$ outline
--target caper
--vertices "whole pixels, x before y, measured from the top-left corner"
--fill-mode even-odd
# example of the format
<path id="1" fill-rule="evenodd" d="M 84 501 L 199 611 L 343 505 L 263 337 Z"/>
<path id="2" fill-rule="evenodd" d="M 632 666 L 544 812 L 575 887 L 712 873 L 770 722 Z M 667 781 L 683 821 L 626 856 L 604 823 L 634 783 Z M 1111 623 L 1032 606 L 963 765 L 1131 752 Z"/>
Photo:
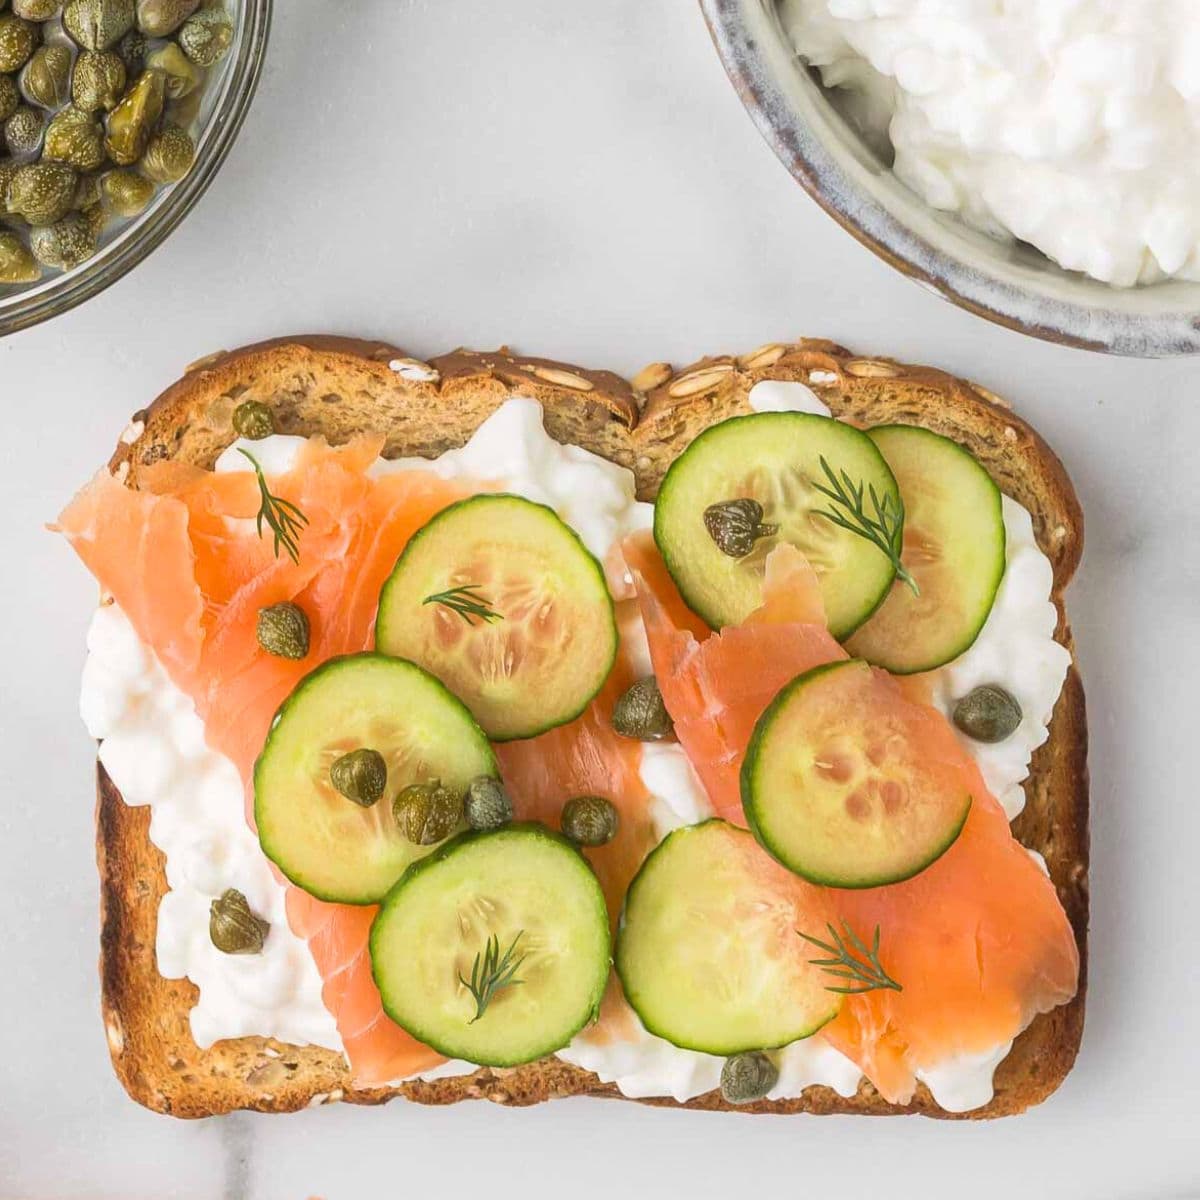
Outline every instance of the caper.
<path id="1" fill-rule="evenodd" d="M 147 45 L 145 36 L 135 28 L 125 34 L 116 45 L 115 50 L 122 60 L 127 72 L 127 77 L 133 77 L 140 74 L 144 66 Z"/>
<path id="2" fill-rule="evenodd" d="M 173 43 L 168 43 L 147 57 L 147 66 L 161 71 L 167 76 L 166 85 L 166 94 L 171 100 L 179 99 L 189 94 L 196 89 L 203 80 L 203 72 L 185 56 L 179 46 Z"/>
<path id="3" fill-rule="evenodd" d="M 0 122 L 7 121 L 18 109 L 21 99 L 21 92 L 15 80 L 6 75 L 0 75 Z"/>
<path id="4" fill-rule="evenodd" d="M 346 798 L 365 808 L 373 806 L 384 795 L 387 779 L 387 766 L 382 754 L 373 749 L 361 748 L 341 756 L 333 762 L 330 768 L 330 779 L 336 790 Z"/>
<path id="5" fill-rule="evenodd" d="M 654 741 L 670 736 L 674 729 L 672 719 L 666 708 L 655 677 L 651 675 L 638 680 L 626 690 L 616 702 L 612 715 L 613 729 L 622 736 L 645 741 Z"/>
<path id="6" fill-rule="evenodd" d="M 41 275 L 41 269 L 21 238 L 10 232 L 0 231 L 0 285 L 35 282 Z"/>
<path id="7" fill-rule="evenodd" d="M 137 0 L 136 11 L 138 28 L 147 35 L 153 37 L 166 37 L 172 33 L 200 7 L 201 0 Z"/>
<path id="8" fill-rule="evenodd" d="M 270 929 L 269 923 L 253 913 L 244 894 L 236 889 L 231 888 L 225 890 L 220 897 L 211 903 L 209 930 L 211 943 L 220 951 L 227 954 L 256 954 L 261 952 Z"/>
<path id="9" fill-rule="evenodd" d="M 187 174 L 195 158 L 195 144 L 189 134 L 177 125 L 169 124 L 151 136 L 140 164 L 142 170 L 150 179 L 163 184 L 175 182 Z"/>
<path id="10" fill-rule="evenodd" d="M 443 786 L 438 779 L 430 782 L 413 784 L 404 788 L 393 801 L 393 817 L 408 841 L 420 845 L 433 845 L 448 838 L 461 821 L 463 804 L 461 795 Z"/>
<path id="11" fill-rule="evenodd" d="M 99 180 L 101 202 L 107 210 L 117 216 L 127 218 L 136 216 L 143 212 L 153 197 L 155 190 L 154 184 L 134 171 L 126 169 L 117 169 L 105 173 Z"/>
<path id="12" fill-rule="evenodd" d="M 72 208 L 77 211 L 92 210 L 102 203 L 101 181 L 99 176 L 92 174 L 83 174 L 78 179 L 72 202 Z"/>
<path id="13" fill-rule="evenodd" d="M 561 830 L 569 839 L 580 845 L 594 847 L 606 844 L 616 836 L 619 823 L 619 815 L 614 805 L 607 799 L 598 796 L 586 795 L 573 798 L 566 803 L 561 813 Z"/>
<path id="14" fill-rule="evenodd" d="M 310 628 L 307 616 L 299 606 L 292 602 L 282 602 L 260 609 L 257 617 L 256 634 L 259 646 L 266 652 L 275 656 L 295 660 L 303 659 L 308 653 L 310 642 Z"/>
<path id="15" fill-rule="evenodd" d="M 10 153 L 15 156 L 23 156 L 35 153 L 40 145 L 44 129 L 44 118 L 38 110 L 22 105 L 4 123 L 4 137 Z"/>
<path id="16" fill-rule="evenodd" d="M 126 85 L 126 67 L 120 56 L 115 51 L 95 51 L 85 50 L 80 52 L 71 77 L 71 94 L 74 105 L 90 113 L 99 110 L 109 111 L 119 103 Z"/>
<path id="17" fill-rule="evenodd" d="M 191 128 L 196 121 L 202 108 L 204 94 L 203 89 L 198 88 L 180 99 L 167 102 L 165 119 L 169 122 L 184 128 Z"/>
<path id="18" fill-rule="evenodd" d="M 986 743 L 998 743 L 1012 735 L 1020 725 L 1022 718 L 1022 710 L 1017 700 L 1007 691 L 997 685 L 988 684 L 975 687 L 955 703 L 952 721 L 961 731 L 974 740 Z"/>
<path id="19" fill-rule="evenodd" d="M 260 440 L 274 434 L 274 424 L 271 409 L 262 402 L 250 400 L 239 404 L 234 411 L 232 419 L 233 428 L 239 436 L 251 440 Z"/>
<path id="20" fill-rule="evenodd" d="M 36 228 L 30 233 L 30 247 L 35 257 L 44 265 L 68 271 L 79 265 L 95 253 L 99 231 L 88 214 L 71 213 L 53 224 Z"/>
<path id="21" fill-rule="evenodd" d="M 0 72 L 16 72 L 26 63 L 33 53 L 40 39 L 39 26 L 11 13 L 0 13 Z"/>
<path id="22" fill-rule="evenodd" d="M 0 225 L 19 226 L 23 227 L 26 223 L 23 218 L 11 211 L 8 206 L 8 195 L 11 182 L 21 165 L 8 159 L 1 159 L 0 164 Z"/>
<path id="23" fill-rule="evenodd" d="M 778 533 L 778 525 L 763 523 L 764 511 L 760 503 L 750 498 L 739 498 L 713 504 L 704 509 L 703 520 L 709 535 L 722 553 L 732 558 L 743 558 L 752 551 L 757 540 Z"/>
<path id="24" fill-rule="evenodd" d="M 210 68 L 218 63 L 229 50 L 233 39 L 233 25 L 224 10 L 220 8 L 208 8 L 197 12 L 184 23 L 177 34 L 177 40 L 183 51 L 192 62 L 203 68 Z"/>
<path id="25" fill-rule="evenodd" d="M 106 160 L 103 125 L 89 113 L 69 105 L 54 116 L 46 129 L 43 154 L 45 160 L 67 163 L 82 171 L 97 170 Z"/>
<path id="26" fill-rule="evenodd" d="M 45 108 L 56 109 L 66 103 L 70 90 L 72 55 L 70 49 L 62 44 L 39 47 L 21 71 L 21 89 L 26 99 Z"/>
<path id="27" fill-rule="evenodd" d="M 32 21 L 45 21 L 50 20 L 57 16 L 64 0 L 13 0 L 12 7 L 15 14 L 24 19 Z"/>
<path id="28" fill-rule="evenodd" d="M 75 192 L 77 177 L 76 171 L 67 164 L 40 162 L 21 166 L 13 174 L 7 189 L 7 204 L 10 211 L 20 216 L 33 225 L 50 225 L 64 217 L 70 211 Z"/>
<path id="29" fill-rule="evenodd" d="M 133 27 L 135 12 L 134 0 L 67 0 L 62 19 L 64 28 L 74 41 L 82 48 L 92 50 L 105 50 L 113 46 Z"/>
<path id="30" fill-rule="evenodd" d="M 490 830 L 499 828 L 513 820 L 513 806 L 503 783 L 494 777 L 483 775 L 472 780 L 466 790 L 463 803 L 466 821 L 471 828 L 477 830 Z"/>
<path id="31" fill-rule="evenodd" d="M 130 166 L 142 157 L 154 127 L 162 115 L 165 98 L 165 76 L 160 72 L 149 69 L 144 71 L 109 115 L 106 147 L 109 155 L 118 166 Z"/>
<path id="32" fill-rule="evenodd" d="M 727 1102 L 735 1105 L 748 1103 L 764 1098 L 777 1083 L 779 1075 L 778 1069 L 769 1057 L 761 1051 L 751 1051 L 734 1055 L 726 1059 L 722 1067 L 720 1085 L 722 1098 Z"/>

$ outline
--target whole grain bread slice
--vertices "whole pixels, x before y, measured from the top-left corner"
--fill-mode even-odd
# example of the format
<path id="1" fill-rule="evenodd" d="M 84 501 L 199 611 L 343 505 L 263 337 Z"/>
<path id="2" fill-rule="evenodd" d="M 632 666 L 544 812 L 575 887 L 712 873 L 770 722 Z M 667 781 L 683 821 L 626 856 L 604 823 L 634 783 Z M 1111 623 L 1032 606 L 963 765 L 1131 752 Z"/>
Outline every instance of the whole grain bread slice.
<path id="1" fill-rule="evenodd" d="M 271 406 L 279 432 L 324 436 L 335 444 L 367 429 L 386 435 L 385 455 L 434 455 L 465 442 L 486 416 L 511 395 L 531 396 L 542 403 L 548 432 L 632 469 L 641 498 L 652 499 L 669 463 L 707 426 L 748 409 L 749 389 L 764 379 L 803 381 L 840 417 L 863 426 L 901 421 L 926 426 L 967 446 L 1006 492 L 1031 511 L 1037 540 L 1053 565 L 1058 639 L 1074 653 L 1062 595 L 1079 561 L 1083 542 L 1082 513 L 1063 465 L 1042 439 L 991 392 L 933 369 L 856 356 L 826 340 L 770 344 L 744 356 L 707 358 L 680 370 L 654 363 L 633 379 L 501 351 L 482 353 L 460 350 L 423 362 L 388 344 L 339 337 L 303 336 L 267 342 L 200 360 L 150 406 L 134 414 L 109 464 L 116 477 L 135 488 L 145 466 L 166 458 L 207 468 L 234 438 L 230 419 L 235 405 L 251 398 Z M 326 1102 L 380 1103 L 397 1096 L 435 1105 L 478 1097 L 513 1106 L 573 1095 L 620 1097 L 617 1087 L 553 1058 L 510 1070 L 481 1069 L 470 1075 L 385 1088 L 357 1089 L 341 1056 L 322 1048 L 292 1046 L 257 1037 L 223 1041 L 203 1051 L 192 1041 L 187 1016 L 197 997 L 190 981 L 163 979 L 155 964 L 155 933 L 159 901 L 166 890 L 162 856 L 149 840 L 149 811 L 127 806 L 102 768 L 98 767 L 97 847 L 102 915 L 100 968 L 105 1029 L 116 1073 L 132 1097 L 149 1108 L 182 1117 L 201 1117 L 241 1109 L 280 1112 Z M 1052 1093 L 1073 1065 L 1083 1029 L 1086 982 L 1088 835 L 1087 736 L 1083 689 L 1072 664 L 1045 743 L 1034 755 L 1025 809 L 1013 827 L 1022 842 L 1043 855 L 1078 940 L 1082 965 L 1079 993 L 1072 1002 L 1034 1020 L 996 1072 L 994 1100 L 963 1116 L 980 1119 L 1017 1113 Z M 866 1080 L 850 1099 L 824 1087 L 809 1087 L 800 1098 L 743 1106 L 742 1112 L 946 1115 L 922 1084 L 909 1105 L 889 1105 Z M 728 1108 L 715 1091 L 682 1105 L 698 1109 Z"/>

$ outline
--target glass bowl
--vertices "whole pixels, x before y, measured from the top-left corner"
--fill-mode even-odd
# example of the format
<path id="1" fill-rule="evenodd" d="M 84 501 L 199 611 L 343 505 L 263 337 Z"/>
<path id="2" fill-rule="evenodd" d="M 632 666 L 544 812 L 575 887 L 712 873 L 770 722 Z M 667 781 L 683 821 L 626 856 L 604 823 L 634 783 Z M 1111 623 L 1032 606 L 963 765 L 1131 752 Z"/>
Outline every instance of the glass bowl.
<path id="1" fill-rule="evenodd" d="M 779 21 L 777 0 L 699 0 L 725 70 L 762 135 L 794 177 L 834 219 L 891 266 L 967 310 L 1005 326 L 1050 341 L 1109 353 L 1153 357 L 1200 353 L 1200 283 L 1171 281 L 1133 288 L 1114 288 L 1058 266 L 1028 245 L 1003 242 L 976 231 L 952 215 L 936 211 L 900 181 L 843 116 L 799 58 Z"/>
<path id="2" fill-rule="evenodd" d="M 234 16 L 234 42 L 222 62 L 212 71 L 206 86 L 196 134 L 197 150 L 194 164 L 182 181 L 160 188 L 148 208 L 138 216 L 105 232 L 98 252 L 74 270 L 49 274 L 38 282 L 25 285 L 0 285 L 0 337 L 64 313 L 103 290 L 139 263 L 162 242 L 194 206 L 217 173 L 237 135 L 255 92 L 265 55 L 273 0 L 227 0 L 226 8 Z"/>

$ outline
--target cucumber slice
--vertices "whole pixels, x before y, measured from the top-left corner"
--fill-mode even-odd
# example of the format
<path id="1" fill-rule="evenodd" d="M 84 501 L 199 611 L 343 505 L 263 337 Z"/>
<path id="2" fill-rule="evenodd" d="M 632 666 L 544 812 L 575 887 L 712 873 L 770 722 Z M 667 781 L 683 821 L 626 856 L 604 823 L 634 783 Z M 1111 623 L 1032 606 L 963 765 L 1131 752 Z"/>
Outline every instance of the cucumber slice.
<path id="1" fill-rule="evenodd" d="M 498 831 L 463 833 L 408 870 L 388 895 L 371 929 L 370 948 L 373 972 L 388 1016 L 418 1039 L 446 1056 L 488 1066 L 511 1066 L 535 1060 L 560 1048 L 597 1015 L 609 973 L 611 936 L 602 888 L 583 857 L 567 840 L 537 824 L 516 824 Z M 511 946 L 512 985 L 498 989 L 477 1018 L 479 1004 L 462 980 L 471 981 L 477 958 L 481 967 L 492 938 L 502 967 Z"/>
<path id="2" fill-rule="evenodd" d="M 1005 568 L 1005 536 L 1001 493 L 986 471 L 967 451 L 949 439 L 917 427 L 890 424 L 867 431 L 895 474 L 906 508 L 902 561 L 919 586 L 919 597 L 898 580 L 877 612 L 855 634 L 846 646 L 851 653 L 900 675 L 931 670 L 959 656 L 975 642 L 992 608 Z"/>
<path id="3" fill-rule="evenodd" d="M 821 665 L 799 677 L 782 690 L 756 723 L 740 776 L 743 805 L 748 824 L 765 848 L 786 867 L 812 882 L 841 888 L 863 888 L 899 882 L 919 873 L 944 853 L 960 834 L 972 802 L 959 774 L 954 750 L 943 751 L 953 734 L 939 714 L 905 699 L 895 684 L 859 659 Z"/>
<path id="4" fill-rule="evenodd" d="M 613 604 L 601 566 L 576 535 L 550 508 L 509 494 L 487 494 L 461 501 L 438 514 L 410 540 L 382 591 L 376 629 L 377 649 L 421 663 L 461 697 L 493 741 L 527 738 L 577 718 L 606 681 L 617 655 L 618 638 Z"/>
<path id="5" fill-rule="evenodd" d="M 714 628 L 741 623 L 761 602 L 764 565 L 769 550 L 782 538 L 799 547 L 819 574 L 830 632 L 841 640 L 866 620 L 885 597 L 895 573 L 890 561 L 877 547 L 819 515 L 830 503 L 812 484 L 825 481 L 821 457 L 840 475 L 843 470 L 854 480 L 897 502 L 899 495 L 895 479 L 874 443 L 854 427 L 820 415 L 796 413 L 764 413 L 729 419 L 703 432 L 668 469 L 655 502 L 654 536 L 669 570 L 688 605 Z M 743 497 L 761 503 L 765 522 L 779 526 L 778 536 L 760 538 L 747 556 L 736 559 L 722 552 L 706 529 L 703 512 L 713 504 Z"/>
<path id="6" fill-rule="evenodd" d="M 436 678 L 414 664 L 371 652 L 329 660 L 304 678 L 280 708 L 254 770 L 255 818 L 263 851 L 291 881 L 320 899 L 351 904 L 378 903 L 409 865 L 436 847 L 415 845 L 404 837 L 392 815 L 392 799 L 407 785 L 437 777 L 450 787 L 462 789 L 477 775 L 498 775 L 497 764 L 486 737 L 465 707 Z M 330 766 L 343 755 L 359 748 L 374 749 L 384 756 L 389 771 L 384 796 L 367 809 L 340 794 L 330 780 Z"/>
<path id="7" fill-rule="evenodd" d="M 750 833 L 717 818 L 674 831 L 649 855 L 628 890 L 614 960 L 626 996 L 648 1030 L 682 1048 L 721 1055 L 778 1047 L 811 1035 L 836 1016 L 843 997 L 827 989 L 830 979 L 808 961 L 813 955 L 796 930 L 823 929 L 830 918 L 826 896 L 783 870 L 758 847 Z"/>

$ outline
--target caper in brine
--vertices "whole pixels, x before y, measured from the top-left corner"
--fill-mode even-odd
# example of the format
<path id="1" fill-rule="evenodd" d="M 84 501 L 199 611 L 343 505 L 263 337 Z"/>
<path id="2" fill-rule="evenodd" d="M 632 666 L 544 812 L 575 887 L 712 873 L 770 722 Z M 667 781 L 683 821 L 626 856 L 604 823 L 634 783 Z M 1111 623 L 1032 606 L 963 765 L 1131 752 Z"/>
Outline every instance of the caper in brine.
<path id="1" fill-rule="evenodd" d="M 4 122 L 17 111 L 21 101 L 21 93 L 16 81 L 7 75 L 0 75 L 0 122 Z"/>
<path id="2" fill-rule="evenodd" d="M 15 156 L 24 156 L 36 152 L 40 145 L 44 129 L 44 118 L 39 110 L 22 105 L 4 122 L 4 137 L 10 153 Z"/>
<path id="3" fill-rule="evenodd" d="M 43 152 L 44 160 L 67 163 L 81 171 L 97 170 L 106 160 L 103 125 L 87 112 L 70 104 L 54 116 L 46 128 Z"/>
<path id="4" fill-rule="evenodd" d="M 361 748 L 340 756 L 330 766 L 330 779 L 335 789 L 343 796 L 364 808 L 373 806 L 384 795 L 387 779 L 387 766 L 382 754 L 371 748 Z"/>
<path id="5" fill-rule="evenodd" d="M 50 225 L 64 217 L 70 211 L 76 188 L 77 172 L 69 165 L 57 163 L 39 162 L 20 166 L 12 175 L 7 191 L 7 204 L 10 211 L 20 216 L 34 226 Z"/>
<path id="6" fill-rule="evenodd" d="M 235 409 L 232 418 L 232 426 L 239 436 L 251 440 L 260 440 L 274 434 L 274 424 L 271 409 L 262 402 L 251 400 L 240 403 Z"/>
<path id="7" fill-rule="evenodd" d="M 185 56 L 179 46 L 173 43 L 168 43 L 149 55 L 146 61 L 147 66 L 161 71 L 167 76 L 166 93 L 169 99 L 176 100 L 188 95 L 200 85 L 204 77 L 203 72 Z"/>
<path id="8" fill-rule="evenodd" d="M 13 0 L 12 7 L 16 15 L 30 21 L 48 21 L 57 16 L 62 6 L 63 0 Z"/>
<path id="9" fill-rule="evenodd" d="M 126 85 L 126 68 L 120 56 L 113 51 L 92 51 L 84 50 L 78 55 L 71 78 L 71 94 L 73 103 L 79 108 L 89 112 L 100 110 L 109 111 L 119 103 Z"/>
<path id="10" fill-rule="evenodd" d="M 151 136 L 140 164 L 141 170 L 151 179 L 162 184 L 175 182 L 187 174 L 195 158 L 195 144 L 189 134 L 177 125 L 169 124 Z"/>
<path id="11" fill-rule="evenodd" d="M 8 159 L 0 159 L 0 224 L 14 224 L 25 225 L 25 220 L 17 214 L 12 213 L 8 206 L 9 187 L 13 178 L 20 169 L 21 165 Z"/>
<path id="12" fill-rule="evenodd" d="M 758 501 L 748 498 L 739 498 L 712 504 L 704 510 L 703 521 L 710 536 L 721 552 L 729 557 L 740 558 L 750 554 L 759 539 L 778 533 L 778 525 L 763 523 L 764 510 Z"/>
<path id="13" fill-rule="evenodd" d="M 166 37 L 172 33 L 201 6 L 201 0 L 137 0 L 136 11 L 138 28 L 147 35 L 153 37 Z"/>
<path id="14" fill-rule="evenodd" d="M 442 785 L 439 779 L 430 782 L 413 784 L 404 788 L 393 800 L 393 816 L 400 829 L 408 840 L 418 845 L 432 845 L 444 840 L 451 835 L 462 819 L 462 796 Z"/>
<path id="15" fill-rule="evenodd" d="M 263 650 L 272 655 L 293 660 L 303 659 L 308 653 L 310 642 L 310 628 L 307 616 L 299 606 L 292 602 L 281 602 L 261 609 L 257 617 L 256 634 L 258 643 Z"/>
<path id="16" fill-rule="evenodd" d="M 130 166 L 142 157 L 154 127 L 161 118 L 165 101 L 165 76 L 161 72 L 150 69 L 144 71 L 109 115 L 106 147 L 110 157 L 118 166 Z"/>
<path id="17" fill-rule="evenodd" d="M 166 107 L 165 120 L 186 129 L 192 128 L 197 120 L 203 104 L 204 96 L 204 90 L 198 88 L 181 99 L 169 102 Z"/>
<path id="18" fill-rule="evenodd" d="M 465 817 L 468 825 L 475 830 L 493 830 L 501 827 L 513 820 L 513 806 L 503 783 L 497 778 L 484 775 L 472 780 L 466 790 L 463 803 Z"/>
<path id="19" fill-rule="evenodd" d="M 734 1055 L 726 1059 L 722 1067 L 720 1085 L 722 1098 L 727 1102 L 735 1105 L 748 1103 L 764 1098 L 777 1083 L 779 1075 L 777 1067 L 767 1055 L 760 1051 L 751 1051 Z"/>
<path id="20" fill-rule="evenodd" d="M 209 929 L 211 942 L 220 951 L 227 954 L 256 954 L 261 952 L 270 929 L 269 923 L 253 913 L 244 894 L 235 888 L 225 889 L 222 895 L 211 903 Z"/>
<path id="21" fill-rule="evenodd" d="M 130 169 L 117 169 L 105 173 L 99 181 L 101 203 L 110 212 L 117 216 L 128 218 L 136 216 L 145 210 L 155 193 L 155 185 L 149 180 Z"/>
<path id="22" fill-rule="evenodd" d="M 1018 702 L 1010 693 L 1001 687 L 989 684 L 977 686 L 955 703 L 952 719 L 957 728 L 974 740 L 989 744 L 1003 741 L 1015 732 L 1022 720 L 1022 711 Z"/>
<path id="23" fill-rule="evenodd" d="M 31 21 L 48 21 L 57 16 L 63 4 L 63 0 L 13 0 L 12 4 L 13 12 L 18 16 Z"/>
<path id="24" fill-rule="evenodd" d="M 147 45 L 145 35 L 135 28 L 125 34 L 116 45 L 115 51 L 121 59 L 126 69 L 127 77 L 132 79 L 143 71 Z"/>
<path id="25" fill-rule="evenodd" d="M 189 18 L 178 31 L 177 40 L 182 50 L 193 63 L 204 68 L 210 68 L 218 63 L 229 50 L 233 39 L 233 24 L 223 8 L 202 9 Z"/>
<path id="26" fill-rule="evenodd" d="M 76 211 L 92 210 L 102 203 L 101 181 L 99 176 L 92 174 L 83 174 L 78 179 L 72 202 L 72 208 Z"/>
<path id="27" fill-rule="evenodd" d="M 80 47 L 91 50 L 106 50 L 113 46 L 134 26 L 134 0 L 67 0 L 62 19 L 65 30 Z"/>
<path id="28" fill-rule="evenodd" d="M 20 237 L 13 233 L 0 230 L 0 285 L 34 282 L 41 277 L 41 270 L 37 262 Z"/>
<path id="29" fill-rule="evenodd" d="M 586 794 L 569 800 L 562 810 L 561 827 L 563 834 L 578 845 L 596 847 L 610 842 L 616 835 L 619 824 L 619 815 L 615 806 L 606 798 Z"/>
<path id="30" fill-rule="evenodd" d="M 17 72 L 29 60 L 40 40 L 40 31 L 37 25 L 12 13 L 0 13 L 0 72 Z"/>
<path id="31" fill-rule="evenodd" d="M 613 729 L 622 736 L 645 741 L 654 741 L 670 736 L 674 729 L 672 719 L 666 708 L 655 677 L 651 675 L 638 680 L 626 690 L 616 702 L 612 715 Z"/>
<path id="32" fill-rule="evenodd" d="M 68 271 L 81 264 L 94 254 L 97 246 L 98 230 L 89 215 L 81 213 L 71 213 L 62 219 L 50 225 L 34 228 L 30 235 L 30 247 L 35 257 L 44 265 Z"/>
<path id="33" fill-rule="evenodd" d="M 72 57 L 71 50 L 66 45 L 51 45 L 38 48 L 22 70 L 20 82 L 22 91 L 26 99 L 45 108 L 56 109 L 66 103 L 70 90 Z"/>

